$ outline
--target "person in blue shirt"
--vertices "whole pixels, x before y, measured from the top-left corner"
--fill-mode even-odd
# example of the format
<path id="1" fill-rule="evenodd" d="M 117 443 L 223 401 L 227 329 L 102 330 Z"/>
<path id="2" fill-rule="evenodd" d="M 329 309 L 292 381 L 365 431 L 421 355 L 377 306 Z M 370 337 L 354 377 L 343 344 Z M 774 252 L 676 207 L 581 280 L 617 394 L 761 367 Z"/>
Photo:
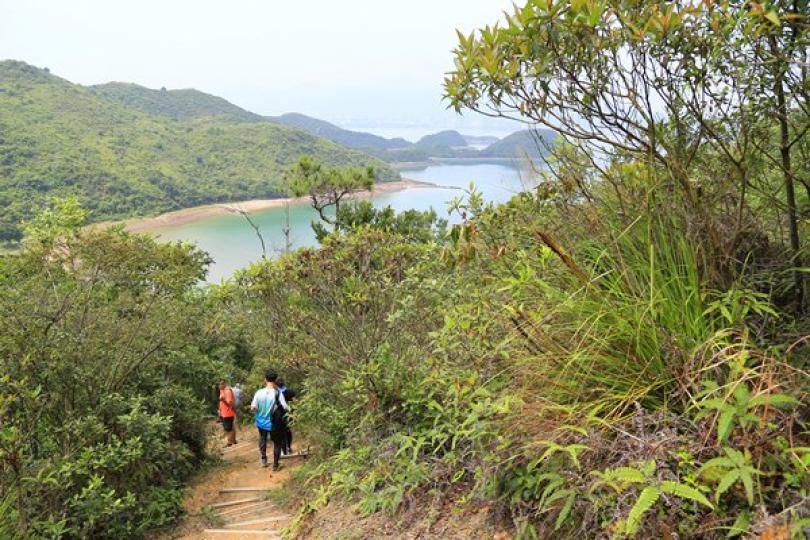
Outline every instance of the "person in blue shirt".
<path id="1" fill-rule="evenodd" d="M 278 407 L 282 407 L 282 412 L 287 411 L 287 404 L 283 394 L 276 383 L 278 376 L 274 370 L 268 370 L 265 376 L 265 387 L 255 392 L 251 405 L 251 409 L 255 414 L 255 424 L 259 432 L 259 448 L 262 466 L 267 467 L 267 439 L 269 434 L 273 444 L 273 471 L 278 470 L 281 452 L 284 445 L 285 436 L 282 425 L 273 426 L 274 413 Z"/>

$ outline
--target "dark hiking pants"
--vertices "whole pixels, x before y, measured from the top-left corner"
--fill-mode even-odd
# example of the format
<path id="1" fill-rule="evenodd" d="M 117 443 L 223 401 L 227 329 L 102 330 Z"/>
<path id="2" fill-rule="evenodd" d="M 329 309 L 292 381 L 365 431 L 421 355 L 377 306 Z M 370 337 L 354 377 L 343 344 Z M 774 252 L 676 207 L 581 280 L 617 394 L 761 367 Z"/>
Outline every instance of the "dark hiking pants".
<path id="1" fill-rule="evenodd" d="M 291 454 L 292 450 L 292 441 L 293 437 L 292 432 L 288 424 L 284 428 L 284 454 Z"/>
<path id="2" fill-rule="evenodd" d="M 273 444 L 273 467 L 278 468 L 281 452 L 284 445 L 284 436 L 282 430 L 273 430 L 269 431 L 258 428 L 259 434 L 259 449 L 262 461 L 266 463 L 267 461 L 267 440 L 269 436 Z"/>

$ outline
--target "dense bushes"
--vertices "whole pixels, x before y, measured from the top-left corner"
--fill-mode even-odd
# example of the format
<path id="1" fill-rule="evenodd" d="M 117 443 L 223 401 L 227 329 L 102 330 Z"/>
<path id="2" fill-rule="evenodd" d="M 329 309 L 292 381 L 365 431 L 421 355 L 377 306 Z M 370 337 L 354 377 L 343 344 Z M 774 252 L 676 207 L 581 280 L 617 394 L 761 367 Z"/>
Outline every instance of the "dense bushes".
<path id="1" fill-rule="evenodd" d="M 235 332 L 210 329 L 204 297 L 195 285 L 204 275 L 207 256 L 189 246 L 158 244 L 148 238 L 113 230 L 78 234 L 74 228 L 83 216 L 73 203 L 65 202 L 57 210 L 44 213 L 29 228 L 29 239 L 22 253 L 0 259 L 0 484 L 2 512 L 0 537 L 139 538 L 148 530 L 171 523 L 182 512 L 180 483 L 202 462 L 205 444 L 202 420 L 210 406 L 208 390 L 219 377 L 240 370 L 231 364 L 230 350 L 239 340 Z"/>
<path id="2" fill-rule="evenodd" d="M 411 238 L 362 226 L 350 235 L 329 235 L 322 248 L 255 266 L 240 276 L 233 293 L 234 305 L 249 306 L 258 346 L 304 386 L 295 421 L 327 450 L 326 459 L 310 469 L 311 485 L 299 524 L 306 531 L 307 516 L 336 497 L 352 500 L 361 516 L 381 511 L 425 513 L 425 493 L 438 513 L 447 499 L 466 506 L 494 502 L 493 514 L 509 518 L 500 522 L 528 537 L 614 535 L 709 537 L 784 527 L 800 535 L 808 491 L 806 410 L 799 406 L 806 396 L 805 320 L 779 310 L 767 295 L 741 285 L 724 291 L 706 287 L 693 246 L 683 238 L 678 220 L 660 207 L 640 208 L 634 225 L 623 229 L 609 204 L 571 210 L 564 195 L 549 196 L 546 184 L 497 208 L 483 207 L 475 196 L 461 210 L 472 219 L 451 230 L 447 243 L 414 243 Z M 591 213 L 589 221 L 568 221 L 580 211 Z"/>
<path id="3" fill-rule="evenodd" d="M 295 417 L 328 451 L 309 471 L 310 499 L 299 516 L 299 532 L 326 518 L 318 511 L 331 500 L 352 501 L 358 513 L 398 512 L 414 533 L 431 533 L 432 520 L 453 503 L 463 509 L 486 508 L 495 523 L 527 538 L 570 537 L 716 538 L 754 534 L 802 537 L 809 523 L 808 336 L 810 332 L 805 291 L 808 193 L 796 189 L 808 175 L 807 165 L 789 158 L 804 151 L 807 129 L 806 73 L 790 62 L 807 47 L 806 24 L 788 3 L 754 9 L 739 3 L 680 3 L 564 2 L 526 2 L 503 25 L 461 37 L 454 70 L 445 83 L 450 104 L 557 126 L 563 138 L 537 179 L 537 187 L 498 207 L 486 207 L 474 193 L 457 208 L 465 220 L 441 240 L 432 234 L 403 236 L 370 220 L 328 236 L 322 249 L 258 265 L 241 275 L 234 297 L 264 328 L 253 340 L 285 369 L 294 369 L 305 390 Z"/>
<path id="4" fill-rule="evenodd" d="M 566 537 L 718 538 L 756 534 L 801 537 L 807 530 L 810 452 L 807 401 L 808 321 L 805 289 L 808 193 L 795 190 L 809 173 L 805 163 L 782 158 L 802 154 L 807 142 L 806 75 L 792 67 L 796 42 L 806 43 L 806 27 L 796 27 L 796 14 L 712 3 L 662 10 L 658 3 L 588 2 L 527 2 L 504 25 L 460 38 L 456 69 L 445 82 L 451 104 L 542 122 L 556 119 L 563 138 L 532 189 L 497 207 L 486 206 L 475 193 L 455 206 L 464 220 L 441 237 L 430 214 L 399 219 L 364 206 L 342 207 L 334 231 L 321 230 L 322 246 L 254 265 L 214 294 L 262 357 L 253 376 L 269 362 L 302 391 L 293 419 L 322 451 L 321 459 L 305 468 L 305 495 L 295 528 L 299 533 L 328 518 L 322 508 L 334 500 L 364 516 L 388 512 L 413 533 L 433 534 L 432 523 L 452 505 L 461 512 L 485 509 L 492 529 L 505 528 L 524 538 Z M 652 95 L 668 108 L 660 114 L 649 110 Z M 733 94 L 713 92 L 719 86 L 735 89 Z M 789 110 L 777 94 L 788 91 Z"/>

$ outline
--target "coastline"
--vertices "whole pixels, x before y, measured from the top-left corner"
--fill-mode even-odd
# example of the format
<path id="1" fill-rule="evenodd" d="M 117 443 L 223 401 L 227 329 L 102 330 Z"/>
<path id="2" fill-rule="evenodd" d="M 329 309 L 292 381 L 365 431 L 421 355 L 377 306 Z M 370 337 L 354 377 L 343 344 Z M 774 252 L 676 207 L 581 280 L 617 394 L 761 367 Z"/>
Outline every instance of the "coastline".
<path id="1" fill-rule="evenodd" d="M 420 161 L 412 161 L 390 162 L 388 164 L 391 168 L 397 171 L 411 169 L 424 169 L 428 167 L 446 164 L 502 164 L 506 163 L 516 166 L 527 162 L 526 158 L 510 157 L 468 157 L 430 157 L 426 160 Z M 542 158 L 538 157 L 530 160 L 536 163 L 540 162 Z"/>
<path id="2" fill-rule="evenodd" d="M 216 215 L 230 214 L 236 209 L 249 213 L 253 213 L 269 209 L 282 207 L 287 203 L 294 205 L 304 205 L 309 203 L 309 197 L 293 198 L 257 199 L 224 203 L 216 203 L 173 211 L 151 217 L 133 218 L 119 221 L 95 223 L 88 227 L 108 227 L 114 225 L 124 225 L 124 229 L 129 232 L 140 233 L 149 232 L 158 228 L 184 224 Z M 444 187 L 433 183 L 404 178 L 397 181 L 374 184 L 372 191 L 356 193 L 353 197 L 364 198 L 383 193 L 391 193 L 409 189 L 428 188 L 441 188 Z"/>
<path id="3" fill-rule="evenodd" d="M 389 162 L 388 165 L 393 169 L 398 171 L 405 169 L 423 169 L 435 164 L 437 163 L 431 159 L 424 161 L 413 161 L 393 162 Z"/>

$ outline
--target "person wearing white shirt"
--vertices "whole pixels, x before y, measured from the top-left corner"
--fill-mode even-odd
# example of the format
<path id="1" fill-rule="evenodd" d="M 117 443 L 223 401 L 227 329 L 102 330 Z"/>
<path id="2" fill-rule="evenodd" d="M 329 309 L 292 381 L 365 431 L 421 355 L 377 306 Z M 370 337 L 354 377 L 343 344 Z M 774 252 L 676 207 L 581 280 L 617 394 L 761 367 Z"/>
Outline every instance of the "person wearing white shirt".
<path id="1" fill-rule="evenodd" d="M 274 370 L 268 370 L 265 376 L 265 387 L 255 392 L 251 405 L 251 409 L 255 414 L 255 424 L 259 432 L 259 448 L 262 466 L 267 467 L 267 439 L 269 434 L 273 444 L 273 461 L 272 470 L 276 472 L 279 468 L 279 462 L 282 449 L 284 445 L 284 436 L 283 425 L 273 425 L 273 416 L 282 416 L 288 407 L 283 394 L 278 387 L 276 383 L 278 376 Z M 280 407 L 282 411 L 276 411 Z"/>

